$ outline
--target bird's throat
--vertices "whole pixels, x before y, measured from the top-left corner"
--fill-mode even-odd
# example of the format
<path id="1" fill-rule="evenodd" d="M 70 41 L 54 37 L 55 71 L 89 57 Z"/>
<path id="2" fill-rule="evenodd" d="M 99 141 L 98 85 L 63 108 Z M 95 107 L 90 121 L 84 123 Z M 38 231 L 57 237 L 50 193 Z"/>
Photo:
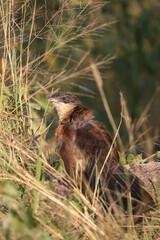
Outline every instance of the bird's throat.
<path id="1" fill-rule="evenodd" d="M 75 106 L 74 104 L 70 104 L 62 103 L 63 102 L 56 104 L 55 105 L 58 115 L 60 122 L 61 122 L 68 117 L 69 117 L 69 116 L 72 112 L 74 110 Z"/>

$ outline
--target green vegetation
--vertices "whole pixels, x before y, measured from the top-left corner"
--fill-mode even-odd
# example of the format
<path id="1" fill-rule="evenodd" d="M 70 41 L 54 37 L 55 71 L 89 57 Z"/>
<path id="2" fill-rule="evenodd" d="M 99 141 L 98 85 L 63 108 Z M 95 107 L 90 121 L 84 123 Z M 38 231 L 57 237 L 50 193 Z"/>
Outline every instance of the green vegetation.
<path id="1" fill-rule="evenodd" d="M 54 131 L 56 124 L 56 115 L 53 120 L 53 109 L 48 103 L 47 99 L 54 91 L 59 89 L 78 92 L 80 96 L 83 95 L 83 101 L 87 101 L 86 105 L 95 105 L 95 113 L 97 118 L 106 122 L 105 109 L 114 134 L 116 134 L 121 158 L 123 164 L 133 161 L 144 161 L 155 156 L 160 157 L 155 153 L 158 149 L 158 129 L 159 119 L 157 113 L 159 109 L 155 109 L 159 91 L 158 83 L 160 72 L 158 68 L 160 43 L 159 36 L 159 1 L 137 1 L 131 4 L 127 0 L 120 3 L 107 3 L 103 1 L 55 0 L 51 1 L 17 0 L 13 1 L 1 0 L 0 5 L 0 105 L 0 239 L 36 239 L 125 239 L 143 239 L 147 240 L 159 238 L 160 216 L 158 208 L 153 215 L 145 218 L 143 224 L 134 227 L 132 220 L 132 215 L 127 229 L 121 220 L 109 212 L 104 218 L 97 198 L 93 207 L 76 187 L 65 194 L 56 188 L 55 180 L 69 181 L 71 186 L 73 181 L 64 178 L 64 164 L 58 161 L 54 153 L 55 145 Z M 147 118 L 151 105 L 152 109 L 151 123 L 155 125 L 153 131 Z M 126 91 L 127 104 L 122 94 L 119 101 L 119 89 Z M 119 50 L 117 60 L 113 55 Z M 112 106 L 113 117 L 108 106 Z M 104 107 L 99 107 L 102 100 Z M 138 118 L 134 122 L 131 117 Z M 95 99 L 96 94 L 101 97 Z M 119 119 L 121 114 L 122 124 Z M 138 153 L 143 153 L 142 158 Z M 50 165 L 53 161 L 54 167 Z"/>

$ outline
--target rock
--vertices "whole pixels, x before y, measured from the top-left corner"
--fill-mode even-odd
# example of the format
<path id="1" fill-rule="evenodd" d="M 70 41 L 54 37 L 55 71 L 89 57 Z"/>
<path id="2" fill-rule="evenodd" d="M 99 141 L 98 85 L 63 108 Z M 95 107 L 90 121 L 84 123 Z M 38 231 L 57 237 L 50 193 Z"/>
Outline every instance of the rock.
<path id="1" fill-rule="evenodd" d="M 142 164 L 135 162 L 125 166 L 128 170 L 138 177 L 140 178 L 140 179 L 144 184 L 145 189 L 149 192 L 154 195 L 156 195 L 156 192 L 160 194 L 160 162 L 151 162 Z"/>

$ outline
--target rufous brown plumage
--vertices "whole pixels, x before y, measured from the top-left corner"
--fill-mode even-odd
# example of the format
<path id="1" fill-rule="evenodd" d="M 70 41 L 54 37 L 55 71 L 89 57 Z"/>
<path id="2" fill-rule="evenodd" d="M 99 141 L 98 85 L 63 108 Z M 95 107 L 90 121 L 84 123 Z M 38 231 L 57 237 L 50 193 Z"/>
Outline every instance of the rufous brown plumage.
<path id="1" fill-rule="evenodd" d="M 82 180 L 83 185 L 82 189 L 84 194 L 90 190 L 92 193 L 96 191 L 104 206 L 115 206 L 119 206 L 123 213 L 127 213 L 128 207 L 128 191 L 131 195 L 132 209 L 134 215 L 139 215 L 139 217 L 135 217 L 135 222 L 140 220 L 142 213 L 150 209 L 154 204 L 153 200 L 149 193 L 144 189 L 140 180 L 136 176 L 132 174 L 120 164 L 118 153 L 116 147 L 112 144 L 112 140 L 109 133 L 103 124 L 95 120 L 94 119 L 93 112 L 89 109 L 83 106 L 78 98 L 69 93 L 63 92 L 56 93 L 49 99 L 53 104 L 57 111 L 59 118 L 59 124 L 55 133 L 57 140 L 56 150 L 64 162 L 67 173 L 74 179 Z"/>

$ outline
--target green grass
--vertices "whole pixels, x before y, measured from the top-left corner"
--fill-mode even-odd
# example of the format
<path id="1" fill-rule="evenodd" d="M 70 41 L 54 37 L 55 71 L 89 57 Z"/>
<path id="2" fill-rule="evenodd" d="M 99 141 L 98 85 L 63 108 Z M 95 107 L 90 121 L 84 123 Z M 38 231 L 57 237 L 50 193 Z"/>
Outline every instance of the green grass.
<path id="1" fill-rule="evenodd" d="M 93 70 L 107 63 L 112 59 L 104 59 L 91 64 L 88 57 L 88 53 L 82 54 L 81 61 L 71 61 L 70 56 L 66 57 L 72 45 L 76 51 L 76 41 L 89 38 L 112 23 L 102 24 L 96 20 L 87 25 L 87 19 L 92 18 L 101 4 L 94 5 L 90 1 L 80 8 L 68 5 L 68 1 L 64 1 L 51 17 L 40 29 L 36 30 L 36 22 L 41 10 L 36 7 L 36 0 L 32 6 L 31 1 L 16 2 L 14 10 L 9 1 L 1 1 L 0 8 L 1 20 L 0 24 L 1 42 L 0 54 L 1 58 L 0 89 L 0 220 L 0 239 L 78 239 L 143 239 L 147 240 L 157 239 L 160 224 L 159 209 L 152 216 L 144 219 L 144 223 L 135 227 L 131 221 L 127 228 L 121 219 L 112 215 L 111 209 L 104 215 L 101 210 L 101 206 L 96 196 L 93 206 L 89 201 L 73 183 L 66 176 L 63 164 L 54 168 L 49 164 L 55 156 L 54 151 L 55 143 L 54 132 L 51 139 L 47 140 L 47 135 L 52 122 L 53 110 L 48 104 L 47 99 L 55 87 L 59 87 L 61 82 L 66 82 L 66 85 L 74 84 L 74 79 L 84 77 L 91 78 L 95 77 Z M 37 39 L 46 39 L 44 51 L 38 57 L 34 51 Z M 119 134 L 111 114 L 101 86 L 99 88 L 105 108 L 110 115 L 111 123 L 116 134 Z M 134 147 L 133 130 L 128 123 L 128 133 L 130 141 Z M 57 183 L 57 178 L 63 183 L 65 178 L 71 188 L 66 187 Z M 124 160 L 124 147 L 119 135 L 119 142 Z M 85 91 L 87 96 L 92 92 L 79 85 Z M 47 73 L 46 66 L 47 62 L 49 67 Z M 83 64 L 87 59 L 88 65 Z M 56 71 L 49 71 L 55 67 Z M 126 116 L 126 111 L 122 117 Z"/>

